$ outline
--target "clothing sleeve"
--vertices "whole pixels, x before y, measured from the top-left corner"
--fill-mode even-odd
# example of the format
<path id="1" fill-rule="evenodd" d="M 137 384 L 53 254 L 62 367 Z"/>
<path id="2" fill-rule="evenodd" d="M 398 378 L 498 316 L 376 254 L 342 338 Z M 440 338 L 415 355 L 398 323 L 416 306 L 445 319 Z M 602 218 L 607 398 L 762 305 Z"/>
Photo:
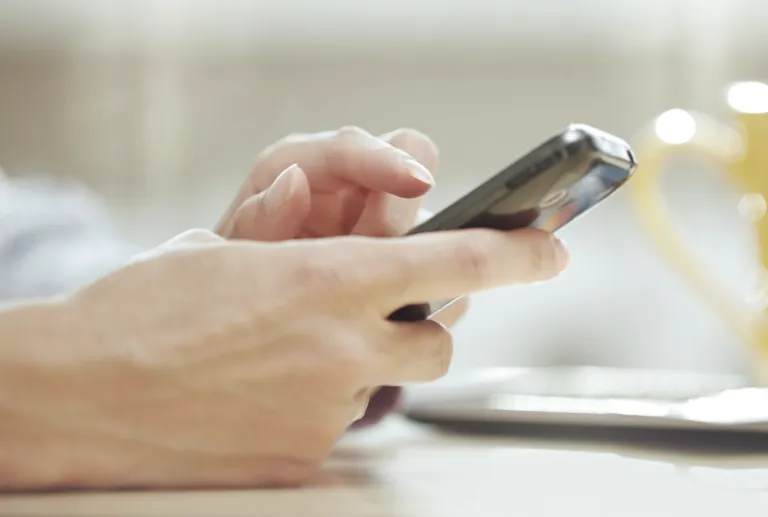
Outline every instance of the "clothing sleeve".
<path id="1" fill-rule="evenodd" d="M 91 192 L 74 183 L 47 179 L 36 179 L 23 181 L 0 181 L 0 303 L 65 294 L 123 265 L 141 249 L 121 238 L 105 208 Z"/>

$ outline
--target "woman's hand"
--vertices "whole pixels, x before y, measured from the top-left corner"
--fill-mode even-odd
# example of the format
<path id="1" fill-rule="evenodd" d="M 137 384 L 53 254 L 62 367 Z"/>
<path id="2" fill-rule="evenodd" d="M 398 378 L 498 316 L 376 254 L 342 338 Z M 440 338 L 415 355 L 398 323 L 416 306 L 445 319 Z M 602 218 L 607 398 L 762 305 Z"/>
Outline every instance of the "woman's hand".
<path id="1" fill-rule="evenodd" d="M 415 129 L 402 128 L 377 137 L 357 127 L 345 127 L 335 131 L 295 135 L 282 139 L 262 152 L 253 170 L 233 201 L 216 229 L 220 235 L 234 239 L 276 241 L 307 237 L 323 237 L 351 234 L 371 236 L 399 236 L 406 233 L 418 218 L 425 219 L 420 207 L 421 197 L 431 186 L 438 163 L 438 149 L 431 139 Z M 373 392 L 369 409 L 357 425 L 375 424 L 398 406 L 401 398 L 401 388 L 385 387 Z M 447 326 L 455 324 L 467 311 L 468 300 L 463 297 L 433 316 L 433 320 Z"/>
<path id="2" fill-rule="evenodd" d="M 399 129 L 378 137 L 356 127 L 345 127 L 335 131 L 293 135 L 279 141 L 261 153 L 254 168 L 217 226 L 216 232 L 223 237 L 250 240 L 277 241 L 303 237 L 327 237 L 352 234 L 371 236 L 397 236 L 406 233 L 413 225 L 422 196 L 433 186 L 438 158 L 437 146 L 427 136 L 413 129 Z"/>
<path id="3" fill-rule="evenodd" d="M 425 219 L 425 214 L 420 209 L 421 197 L 431 186 L 438 164 L 438 149 L 430 138 L 417 130 L 402 128 L 377 137 L 357 127 L 344 127 L 336 131 L 292 135 L 279 141 L 261 153 L 253 170 L 239 191 L 217 228 L 219 235 L 234 239 L 277 241 L 306 237 L 323 237 L 351 234 L 371 236 L 400 236 L 410 230 L 416 218 Z M 375 424 L 398 406 L 401 398 L 401 388 L 385 387 L 373 392 L 367 412 L 356 425 L 361 426 Z M 464 296 L 431 318 L 447 327 L 455 324 L 467 311 L 468 299 Z"/>
<path id="4" fill-rule="evenodd" d="M 359 128 L 348 126 L 335 131 L 292 135 L 277 142 L 261 153 L 254 168 L 217 226 L 216 232 L 224 238 L 264 241 L 279 241 L 311 236 L 326 237 L 351 233 L 368 236 L 399 236 L 405 234 L 412 226 L 429 218 L 432 214 L 420 207 L 421 197 L 409 197 L 411 192 L 424 193 L 428 188 L 408 170 L 415 167 L 419 172 L 415 175 L 434 177 L 438 164 L 438 150 L 433 141 L 426 135 L 414 129 L 404 127 L 376 137 Z M 447 326 L 455 324 L 467 311 L 468 299 L 462 298 L 435 315 L 434 319 Z M 397 197 L 398 192 L 407 197 Z"/>
<path id="5" fill-rule="evenodd" d="M 271 243 L 227 241 L 204 230 L 186 233 L 61 301 L 0 312 L 0 486 L 6 490 L 70 487 L 104 488 L 121 487 L 179 488 L 294 485 L 306 481 L 323 463 L 337 439 L 364 412 L 371 390 L 378 386 L 435 380 L 446 372 L 452 352 L 450 334 L 437 322 L 397 323 L 386 317 L 401 306 L 514 283 L 539 281 L 554 276 L 565 266 L 566 252 L 556 238 L 530 230 L 507 233 L 485 230 L 465 230 L 401 238 L 379 239 L 352 237 Z"/>

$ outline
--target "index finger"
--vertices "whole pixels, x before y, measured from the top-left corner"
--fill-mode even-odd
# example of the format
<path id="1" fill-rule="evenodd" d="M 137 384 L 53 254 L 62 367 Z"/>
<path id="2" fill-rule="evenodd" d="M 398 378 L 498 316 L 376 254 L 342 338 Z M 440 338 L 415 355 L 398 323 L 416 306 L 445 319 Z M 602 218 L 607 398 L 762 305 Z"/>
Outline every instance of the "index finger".
<path id="1" fill-rule="evenodd" d="M 261 154 L 256 165 L 240 188 L 217 227 L 218 234 L 246 199 L 267 189 L 283 170 L 297 163 L 305 173 L 312 189 L 321 192 L 330 192 L 349 185 L 408 199 L 423 196 L 435 183 L 429 170 L 405 151 L 380 138 L 374 136 L 360 128 L 349 126 L 338 130 L 298 135 L 283 139 L 269 147 Z"/>
<path id="2" fill-rule="evenodd" d="M 464 229 L 388 239 L 380 243 L 387 251 L 379 256 L 388 263 L 381 268 L 384 272 L 377 279 L 387 304 L 384 310 L 393 310 L 409 304 L 446 299 L 506 285 L 542 281 L 557 276 L 568 263 L 568 253 L 562 242 L 551 234 L 533 229 L 525 229 L 508 232 L 486 229 Z"/>
<path id="3" fill-rule="evenodd" d="M 330 188 L 351 184 L 373 191 L 387 193 L 406 198 L 418 197 L 426 193 L 435 183 L 429 170 L 408 153 L 356 126 L 346 126 L 334 131 L 326 131 L 294 138 L 292 142 L 276 146 L 264 156 L 265 163 L 278 168 L 287 162 L 297 162 L 305 171 L 312 182 L 321 189 Z"/>
<path id="4" fill-rule="evenodd" d="M 380 192 L 374 192 L 368 197 L 365 208 L 352 231 L 355 235 L 380 236 L 401 236 L 414 226 L 421 200 L 398 197 L 388 193 Z M 421 164 L 434 176 L 437 170 L 439 151 L 434 141 L 425 134 L 412 128 L 401 128 L 380 136 L 382 140 L 411 156 Z"/>

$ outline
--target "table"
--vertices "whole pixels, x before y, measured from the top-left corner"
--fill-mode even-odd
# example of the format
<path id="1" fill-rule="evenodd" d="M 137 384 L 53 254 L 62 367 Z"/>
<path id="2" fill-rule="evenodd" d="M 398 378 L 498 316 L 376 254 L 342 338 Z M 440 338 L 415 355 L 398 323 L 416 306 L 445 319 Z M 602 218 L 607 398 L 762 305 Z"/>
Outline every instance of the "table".
<path id="1" fill-rule="evenodd" d="M 137 516 L 362 517 L 371 516 L 402 517 L 535 516 L 685 517 L 764 516 L 768 511 L 768 451 L 764 454 L 673 453 L 606 444 L 556 443 L 509 437 L 472 437 L 446 434 L 393 418 L 377 429 L 354 434 L 342 441 L 314 486 L 293 490 L 70 494 L 11 496 L 0 497 L 0 516 L 101 516 Z"/>

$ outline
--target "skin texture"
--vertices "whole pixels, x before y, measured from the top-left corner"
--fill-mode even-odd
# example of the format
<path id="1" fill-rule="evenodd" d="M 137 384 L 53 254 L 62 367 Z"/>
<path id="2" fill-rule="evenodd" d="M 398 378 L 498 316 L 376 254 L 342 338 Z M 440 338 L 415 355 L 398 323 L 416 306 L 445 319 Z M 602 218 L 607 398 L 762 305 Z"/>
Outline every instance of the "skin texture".
<path id="1" fill-rule="evenodd" d="M 329 237 L 349 234 L 386 237 L 403 235 L 416 224 L 430 217 L 430 213 L 420 207 L 422 197 L 434 184 L 438 169 L 439 155 L 437 146 L 426 134 L 411 128 L 400 128 L 376 137 L 359 127 L 347 126 L 334 131 L 290 135 L 271 145 L 261 152 L 253 169 L 237 192 L 215 229 L 216 234 L 228 239 L 267 241 L 280 241 L 310 237 Z M 462 298 L 435 316 L 436 321 L 449 326 L 458 321 L 468 308 L 468 299 Z M 417 168 L 416 179 L 410 171 Z"/>
<path id="2" fill-rule="evenodd" d="M 558 274 L 567 264 L 567 251 L 555 237 L 533 230 L 510 232 L 475 230 L 395 238 L 412 224 L 421 198 L 431 182 L 413 176 L 411 163 L 403 166 L 403 151 L 356 129 L 345 129 L 330 136 L 310 136 L 309 154 L 305 145 L 281 159 L 284 142 L 265 151 L 214 234 L 204 230 L 189 231 L 138 257 L 131 263 L 65 297 L 0 309 L 0 490 L 294 486 L 308 481 L 323 463 L 338 438 L 363 415 L 378 387 L 436 380 L 448 370 L 452 352 L 451 335 L 439 321 L 404 323 L 388 321 L 387 316 L 403 305 L 453 297 L 504 285 L 545 280 Z M 273 226 L 260 226 L 259 210 L 272 209 Z M 362 162 L 324 158 L 328 156 L 362 156 Z M 326 141 L 320 148 L 311 147 L 317 137 Z M 365 178 L 366 186 L 355 182 L 356 174 Z"/>
<path id="3" fill-rule="evenodd" d="M 348 126 L 335 131 L 291 135 L 270 146 L 261 153 L 253 170 L 241 187 L 216 228 L 217 233 L 226 238 L 271 241 L 352 234 L 389 237 L 405 234 L 414 224 L 429 217 L 429 213 L 420 208 L 421 197 L 432 185 L 438 169 L 438 148 L 428 136 L 412 128 L 400 128 L 376 137 L 360 128 Z M 401 398 L 401 388 L 388 386 L 373 391 L 367 410 L 354 427 L 373 425 L 399 406 Z M 468 299 L 463 297 L 432 317 L 445 326 L 453 326 L 468 310 Z"/>

